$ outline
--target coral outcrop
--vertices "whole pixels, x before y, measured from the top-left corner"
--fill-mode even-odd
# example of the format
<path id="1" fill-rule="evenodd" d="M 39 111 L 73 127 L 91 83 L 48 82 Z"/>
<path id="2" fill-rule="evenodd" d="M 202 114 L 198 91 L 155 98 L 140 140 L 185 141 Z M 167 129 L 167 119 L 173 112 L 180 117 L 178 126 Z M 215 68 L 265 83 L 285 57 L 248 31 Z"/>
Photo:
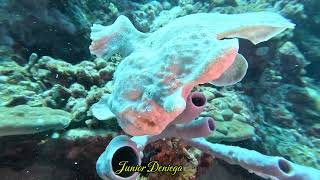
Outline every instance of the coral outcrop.
<path id="1" fill-rule="evenodd" d="M 32 107 L 25 105 L 20 106 L 12 107 L 6 108 L 8 107 L 0 107 L 0 136 L 18 135 L 27 134 L 32 134 L 49 130 L 59 130 L 68 127 L 71 121 L 71 114 L 62 110 L 55 110 L 50 108 L 44 107 Z"/>

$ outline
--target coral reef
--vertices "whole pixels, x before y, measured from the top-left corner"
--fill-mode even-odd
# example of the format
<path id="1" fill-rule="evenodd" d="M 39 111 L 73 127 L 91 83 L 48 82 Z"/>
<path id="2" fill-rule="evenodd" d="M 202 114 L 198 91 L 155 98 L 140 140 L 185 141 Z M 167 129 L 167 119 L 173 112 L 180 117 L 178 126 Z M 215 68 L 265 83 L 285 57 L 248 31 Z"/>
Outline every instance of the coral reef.
<path id="1" fill-rule="evenodd" d="M 250 139 L 255 137 L 255 126 L 254 122 L 250 120 L 251 115 L 250 111 L 244 102 L 240 99 L 241 95 L 240 95 L 235 91 L 222 90 L 218 91 L 215 87 L 204 85 L 202 85 L 195 88 L 197 90 L 203 93 L 206 97 L 208 101 L 207 105 L 204 111 L 199 115 L 204 117 L 209 116 L 214 118 L 216 122 L 216 132 L 208 136 L 206 139 L 211 142 L 235 142 Z"/>
<path id="2" fill-rule="evenodd" d="M 31 79 L 26 72 L 23 67 L 20 66 L 16 63 L 12 61 L 1 60 L 0 63 L 0 83 L 1 81 L 0 90 L 0 105 L 2 105 L 13 106 L 23 104 L 20 99 L 24 99 L 22 102 L 24 102 L 28 101 L 32 99 L 37 99 L 36 95 L 41 92 L 42 88 L 41 87 L 38 83 L 31 81 Z"/>
<path id="3" fill-rule="evenodd" d="M 318 160 L 319 152 L 320 154 L 319 148 L 316 144 L 311 142 L 308 138 L 301 135 L 297 130 L 291 129 L 282 129 L 278 127 L 276 128 L 269 126 L 265 125 L 262 131 L 267 135 L 261 136 L 264 142 L 266 142 L 261 145 L 271 154 L 282 155 L 291 160 L 295 162 L 318 168 L 320 168 Z M 272 134 L 274 136 L 269 136 L 268 134 Z"/>

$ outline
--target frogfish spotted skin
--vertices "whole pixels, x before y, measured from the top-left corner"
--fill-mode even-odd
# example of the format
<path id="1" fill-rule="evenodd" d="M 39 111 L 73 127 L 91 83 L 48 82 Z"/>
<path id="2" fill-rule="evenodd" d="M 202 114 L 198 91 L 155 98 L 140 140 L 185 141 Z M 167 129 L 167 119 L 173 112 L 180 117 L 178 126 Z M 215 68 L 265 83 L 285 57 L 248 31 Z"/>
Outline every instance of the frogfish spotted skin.
<path id="1" fill-rule="evenodd" d="M 93 25 L 91 35 L 92 43 L 90 47 L 91 53 L 99 57 L 103 56 L 107 59 L 115 53 L 120 53 L 124 58 L 117 68 L 112 83 L 113 89 L 111 94 L 107 94 L 97 103 L 93 105 L 92 110 L 94 116 L 102 121 L 113 115 L 117 117 L 119 124 L 125 132 L 131 135 L 155 135 L 160 133 L 186 108 L 186 99 L 193 88 L 199 84 L 208 83 L 218 86 L 232 85 L 242 80 L 246 73 L 248 65 L 246 60 L 238 51 L 239 47 L 238 38 L 248 39 L 255 44 L 268 40 L 288 28 L 292 29 L 295 25 L 280 15 L 272 12 L 258 12 L 230 15 L 214 13 L 202 13 L 189 15 L 178 18 L 152 33 L 142 33 L 137 30 L 126 16 L 119 16 L 111 26 Z"/>

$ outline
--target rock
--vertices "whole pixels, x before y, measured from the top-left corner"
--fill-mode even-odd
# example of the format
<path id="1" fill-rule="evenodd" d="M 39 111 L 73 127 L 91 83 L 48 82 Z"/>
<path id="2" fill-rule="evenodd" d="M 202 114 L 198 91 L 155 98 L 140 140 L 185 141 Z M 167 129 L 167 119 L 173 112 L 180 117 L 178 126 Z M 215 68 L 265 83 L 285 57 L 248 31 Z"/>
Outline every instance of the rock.
<path id="1" fill-rule="evenodd" d="M 313 138 L 311 141 L 314 146 L 319 149 L 320 149 L 320 139 L 318 138 Z"/>
<path id="2" fill-rule="evenodd" d="M 295 87 L 288 90 L 286 96 L 288 100 L 288 101 L 292 102 L 292 107 L 294 110 L 295 114 L 299 115 L 299 120 L 303 123 L 311 124 L 320 118 L 320 94 L 318 88 L 314 87 L 303 87 L 305 88 L 299 87 Z"/>
<path id="3" fill-rule="evenodd" d="M 50 94 L 54 100 L 59 101 L 57 100 L 61 101 L 64 101 L 68 99 L 71 95 L 71 91 L 66 88 L 58 84 L 56 86 L 55 84 L 51 90 L 50 89 Z"/>
<path id="4" fill-rule="evenodd" d="M 289 89 L 286 95 L 287 99 L 291 102 L 297 104 L 308 104 L 312 103 L 312 99 L 310 95 L 307 90 L 307 88 L 295 87 L 293 87 Z M 309 92 L 313 92 L 315 91 L 311 91 Z"/>
<path id="5" fill-rule="evenodd" d="M 0 107 L 0 136 L 20 135 L 27 134 L 31 134 L 55 129 L 56 130 L 63 129 L 67 127 L 71 121 L 71 114 L 62 110 L 57 110 L 45 107 L 32 107 L 25 105 L 21 105 L 14 107 L 7 108 L 9 107 Z"/>
<path id="6" fill-rule="evenodd" d="M 69 140 L 73 140 L 85 138 L 100 136 L 102 137 L 106 137 L 110 135 L 115 136 L 115 133 L 111 131 L 103 129 L 97 129 L 79 128 L 75 128 L 77 129 L 72 129 L 68 130 L 62 134 L 62 138 L 65 139 Z"/>
<path id="7" fill-rule="evenodd" d="M 311 135 L 315 137 L 320 138 L 320 123 L 317 123 L 315 124 L 309 128 L 307 130 L 307 134 Z"/>
<path id="8" fill-rule="evenodd" d="M 77 77 L 77 82 L 83 85 L 87 88 L 88 88 L 94 85 L 98 85 L 100 80 L 99 79 L 100 77 L 98 71 L 92 67 L 88 66 L 82 68 L 78 68 L 76 73 Z"/>
<path id="9" fill-rule="evenodd" d="M 71 64 L 61 60 L 55 59 L 51 57 L 47 56 L 43 56 L 43 57 L 38 60 L 38 61 L 31 70 L 32 76 L 47 85 L 54 86 L 52 85 L 59 84 L 68 87 L 75 82 L 76 82 L 76 67 Z"/>
<path id="10" fill-rule="evenodd" d="M 78 64 L 74 65 L 79 69 L 91 68 L 95 69 L 96 67 L 96 63 L 91 61 L 85 60 L 83 61 L 82 61 Z"/>
<path id="11" fill-rule="evenodd" d="M 302 84 L 301 75 L 305 73 L 304 67 L 308 65 L 309 63 L 305 58 L 296 45 L 292 42 L 289 41 L 285 43 L 279 48 L 279 55 L 281 66 L 281 70 L 284 75 L 286 81 L 291 82 L 297 82 L 301 84 Z"/>
<path id="12" fill-rule="evenodd" d="M 17 103 L 18 104 L 23 104 L 27 103 L 28 100 L 30 100 L 30 96 L 34 96 L 33 95 L 41 92 L 41 87 L 38 83 L 34 82 L 32 82 L 30 78 L 28 73 L 23 68 L 13 61 L 6 61 L 2 59 L 3 55 L 1 53 L 0 58 L 0 102 L 4 102 L 4 106 L 6 104 L 12 106 Z M 26 97 L 23 101 L 21 97 Z"/>
<path id="13" fill-rule="evenodd" d="M 214 96 L 215 97 L 213 93 L 207 90 L 203 91 L 203 93 L 206 98 L 208 102 L 212 100 L 213 98 L 214 100 Z"/>
<path id="14" fill-rule="evenodd" d="M 96 86 L 92 86 L 88 93 L 87 98 L 86 96 L 86 101 L 89 106 L 90 106 L 95 103 L 99 101 L 99 100 L 103 95 L 105 93 L 109 93 L 111 92 L 109 88 L 108 90 L 108 87 L 99 88 Z"/>
<path id="15" fill-rule="evenodd" d="M 236 104 L 234 104 L 230 107 L 231 109 L 234 113 L 238 113 L 239 114 L 243 108 L 242 108 L 240 104 L 234 103 Z"/>
<path id="16" fill-rule="evenodd" d="M 278 1 L 275 6 L 281 6 L 281 14 L 283 14 L 287 17 L 293 18 L 297 19 L 302 20 L 307 18 L 307 14 L 306 16 L 304 9 L 304 4 L 302 3 L 297 2 L 293 1 Z"/>
<path id="17" fill-rule="evenodd" d="M 89 119 L 85 121 L 85 123 L 89 129 L 94 129 L 98 127 L 99 125 L 99 121 L 95 119 Z"/>
<path id="18" fill-rule="evenodd" d="M 132 15 L 133 17 L 133 19 L 132 19 L 134 23 L 137 28 L 138 29 L 143 32 L 147 32 L 150 31 L 150 25 L 154 20 L 158 14 L 162 11 L 163 8 L 160 2 L 156 1 L 150 1 L 150 2 L 138 6 L 139 8 L 135 11 L 134 11 Z"/>
<path id="19" fill-rule="evenodd" d="M 114 71 L 115 73 L 115 68 L 111 66 L 108 66 L 104 68 L 99 70 L 99 72 L 100 80 L 104 82 L 111 80 L 113 76 Z"/>
<path id="20" fill-rule="evenodd" d="M 88 49 L 82 48 L 89 40 L 87 36 L 82 35 L 89 31 L 89 27 L 91 23 L 89 20 L 95 12 L 88 10 L 90 7 L 90 3 L 84 1 L 56 2 L 52 3 L 48 0 L 45 0 L 40 3 L 33 1 L 21 1 L 18 3 L 15 1 L 10 1 L 7 3 L 2 3 L 0 16 L 9 20 L 2 24 L 6 31 L 5 36 L 12 37 L 11 41 L 22 49 L 31 49 L 40 55 L 44 54 L 62 58 L 74 63 L 78 59 L 74 57 L 82 57 L 86 58 L 91 56 Z M 11 12 L 12 13 L 17 15 L 14 17 L 10 17 Z M 14 31 L 14 29 L 21 29 L 21 32 Z M 22 55 L 28 54 L 25 51 Z M 101 1 L 96 1 L 94 2 L 98 3 Z M 22 28 L 27 26 L 30 28 Z M 99 4 L 102 6 L 106 4 Z M 96 10 L 96 8 L 91 7 Z"/>
<path id="21" fill-rule="evenodd" d="M 279 142 L 276 147 L 277 150 L 280 154 L 289 156 L 291 161 L 298 163 L 298 164 L 302 164 L 313 167 L 319 168 L 318 158 L 316 154 L 320 153 L 318 150 L 318 152 L 314 149 L 310 148 L 310 147 L 299 144 L 286 141 L 282 141 L 284 142 Z"/>
<path id="22" fill-rule="evenodd" d="M 94 64 L 95 63 L 98 70 L 106 67 L 108 64 L 106 60 L 102 58 L 97 58 L 94 60 Z"/>
<path id="23" fill-rule="evenodd" d="M 7 82 L 9 78 L 6 76 L 1 75 L 0 78 L 0 83 L 4 84 L 5 83 Z"/>
<path id="24" fill-rule="evenodd" d="M 111 1 L 108 7 L 109 11 L 110 9 L 111 16 L 117 16 L 119 13 L 119 11 L 115 4 L 114 5 Z"/>
<path id="25" fill-rule="evenodd" d="M 245 123 L 248 123 L 247 116 L 243 114 L 234 114 L 232 119 L 235 120 Z"/>
<path id="26" fill-rule="evenodd" d="M 44 99 L 45 97 L 44 104 L 45 106 L 53 108 L 63 108 L 66 104 L 71 96 L 71 94 L 70 90 L 66 88 L 59 84 L 57 84 L 53 86 L 53 88 L 48 91 L 44 93 L 43 92 Z"/>
<path id="27" fill-rule="evenodd" d="M 36 63 L 39 59 L 38 55 L 36 53 L 32 53 L 29 57 L 28 63 L 25 67 L 25 70 L 29 72 L 30 74 L 31 72 L 30 71 L 31 69 Z"/>
<path id="28" fill-rule="evenodd" d="M 234 114 L 233 111 L 230 110 L 230 109 L 226 109 L 222 111 L 221 114 L 223 118 L 225 121 L 229 121 L 232 120 Z"/>
<path id="29" fill-rule="evenodd" d="M 167 1 L 163 1 L 162 5 L 164 10 L 168 10 L 171 9 L 171 4 Z"/>
<path id="30" fill-rule="evenodd" d="M 314 109 L 316 111 L 320 112 L 320 93 L 319 89 L 317 89 L 309 87 L 310 88 L 306 88 L 307 93 L 311 100 L 311 105 L 313 110 Z"/>
<path id="31" fill-rule="evenodd" d="M 30 99 L 26 96 L 13 96 L 13 98 L 9 101 L 7 103 L 6 102 L 4 106 L 9 107 L 11 107 L 19 105 L 27 104 L 27 103 L 29 100 Z"/>
<path id="32" fill-rule="evenodd" d="M 255 52 L 256 55 L 259 56 L 266 56 L 269 52 L 269 47 L 261 47 L 257 48 L 257 50 Z"/>
<path id="33" fill-rule="evenodd" d="M 218 111 L 212 110 L 214 111 L 211 111 L 207 114 L 210 116 L 214 118 L 214 120 L 219 121 L 224 121 L 224 119 L 221 113 Z"/>
<path id="34" fill-rule="evenodd" d="M 179 6 L 176 6 L 171 9 L 166 11 L 162 11 L 156 18 L 150 26 L 150 28 L 151 32 L 152 32 L 167 24 L 174 19 L 180 16 L 186 15 L 186 13 L 184 9 Z"/>
<path id="35" fill-rule="evenodd" d="M 270 107 L 270 114 L 274 122 L 278 125 L 284 127 L 295 127 L 294 114 L 285 107 L 284 105 L 280 104 L 278 106 L 274 107 Z"/>
<path id="36" fill-rule="evenodd" d="M 299 164 L 309 166 L 316 168 L 320 168 L 319 156 L 318 155 L 320 152 L 319 148 L 315 147 L 310 142 L 310 138 L 298 132 L 297 130 L 293 129 L 281 128 L 273 126 L 266 127 L 262 127 L 259 131 L 263 129 L 265 135 L 260 135 L 264 141 L 261 145 L 267 152 L 267 154 L 277 154 L 286 158 L 288 158 L 292 161 Z M 272 134 L 272 136 L 269 135 Z"/>
<path id="37" fill-rule="evenodd" d="M 10 48 L 11 43 L 7 44 L 3 41 L 2 41 L 2 45 L 1 43 L 0 47 L 1 61 L 4 62 L 13 62 L 16 64 L 17 64 L 21 65 L 26 63 L 26 61 L 25 59 L 21 57 L 21 53 L 19 56 L 18 52 L 11 47 Z M 4 40 L 3 37 L 4 36 L 7 34 L 2 31 L 2 35 L 1 40 L 3 40 Z M 10 41 L 12 42 L 12 38 L 7 36 L 7 38 L 11 39 Z M 18 61 L 15 62 L 16 59 L 18 60 Z M 17 62 L 19 61 L 20 61 L 21 62 Z"/>
<path id="38" fill-rule="evenodd" d="M 245 140 L 252 138 L 255 134 L 255 128 L 248 124 L 237 120 L 234 120 L 230 121 L 216 121 L 216 131 L 212 133 L 209 137 L 205 138 L 209 141 L 215 143 L 224 141 L 225 142 L 235 142 Z"/>
<path id="39" fill-rule="evenodd" d="M 218 109 L 221 110 L 230 108 L 228 106 L 228 104 L 226 98 L 220 97 L 221 98 L 217 98 L 213 99 L 210 103 L 210 106 L 214 106 L 213 107 Z"/>
<path id="40" fill-rule="evenodd" d="M 318 62 L 320 58 L 320 53 L 318 47 L 320 47 L 320 38 L 310 32 L 304 32 L 307 30 L 303 29 L 299 34 L 301 36 L 300 39 L 304 40 L 300 42 L 307 58 L 309 60 L 312 62 Z"/>
<path id="41" fill-rule="evenodd" d="M 86 97 L 87 93 L 87 90 L 86 92 L 85 87 L 80 84 L 76 83 L 75 83 L 71 85 L 69 89 L 71 92 L 71 96 L 75 98 L 77 98 Z"/>
<path id="42" fill-rule="evenodd" d="M 88 107 L 87 103 L 86 102 L 85 98 L 80 98 L 73 100 L 75 101 L 74 105 L 71 110 L 72 118 L 72 120 L 77 122 L 82 121 L 88 119 L 87 115 Z"/>

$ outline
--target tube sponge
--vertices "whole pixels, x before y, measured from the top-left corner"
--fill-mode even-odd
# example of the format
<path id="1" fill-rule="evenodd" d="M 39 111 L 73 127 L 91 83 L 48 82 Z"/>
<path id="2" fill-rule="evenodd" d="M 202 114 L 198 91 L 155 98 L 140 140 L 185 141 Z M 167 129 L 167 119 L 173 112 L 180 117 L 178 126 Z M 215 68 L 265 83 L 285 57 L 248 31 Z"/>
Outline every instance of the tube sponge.
<path id="1" fill-rule="evenodd" d="M 200 115 L 200 114 L 204 109 L 204 107 L 206 103 L 206 98 L 203 93 L 199 92 L 192 92 L 187 98 L 186 103 L 186 107 L 184 111 L 172 122 L 178 124 L 180 123 L 185 124 L 193 120 Z"/>
<path id="2" fill-rule="evenodd" d="M 264 155 L 256 151 L 243 148 L 235 146 L 231 146 L 220 144 L 214 144 L 207 141 L 203 138 L 196 138 L 192 139 L 186 140 L 188 144 L 207 152 L 217 158 L 224 160 L 229 163 L 239 165 L 247 170 L 256 174 L 262 177 L 267 178 L 279 180 L 320 180 L 320 171 L 313 168 L 300 165 L 296 164 L 285 159 L 281 157 Z"/>
<path id="3" fill-rule="evenodd" d="M 119 162 L 124 161 L 128 161 L 128 165 L 133 165 L 131 166 L 140 165 L 141 163 L 141 159 L 140 152 L 137 147 L 136 143 L 131 140 L 128 136 L 122 135 L 123 136 L 118 136 L 113 139 L 109 144 L 104 152 L 102 153 L 97 161 L 96 165 L 96 169 L 99 176 L 104 180 L 112 180 L 116 179 L 121 180 L 135 180 L 136 178 L 139 174 L 136 172 L 128 172 L 117 175 L 115 170 L 113 169 L 119 169 Z"/>

